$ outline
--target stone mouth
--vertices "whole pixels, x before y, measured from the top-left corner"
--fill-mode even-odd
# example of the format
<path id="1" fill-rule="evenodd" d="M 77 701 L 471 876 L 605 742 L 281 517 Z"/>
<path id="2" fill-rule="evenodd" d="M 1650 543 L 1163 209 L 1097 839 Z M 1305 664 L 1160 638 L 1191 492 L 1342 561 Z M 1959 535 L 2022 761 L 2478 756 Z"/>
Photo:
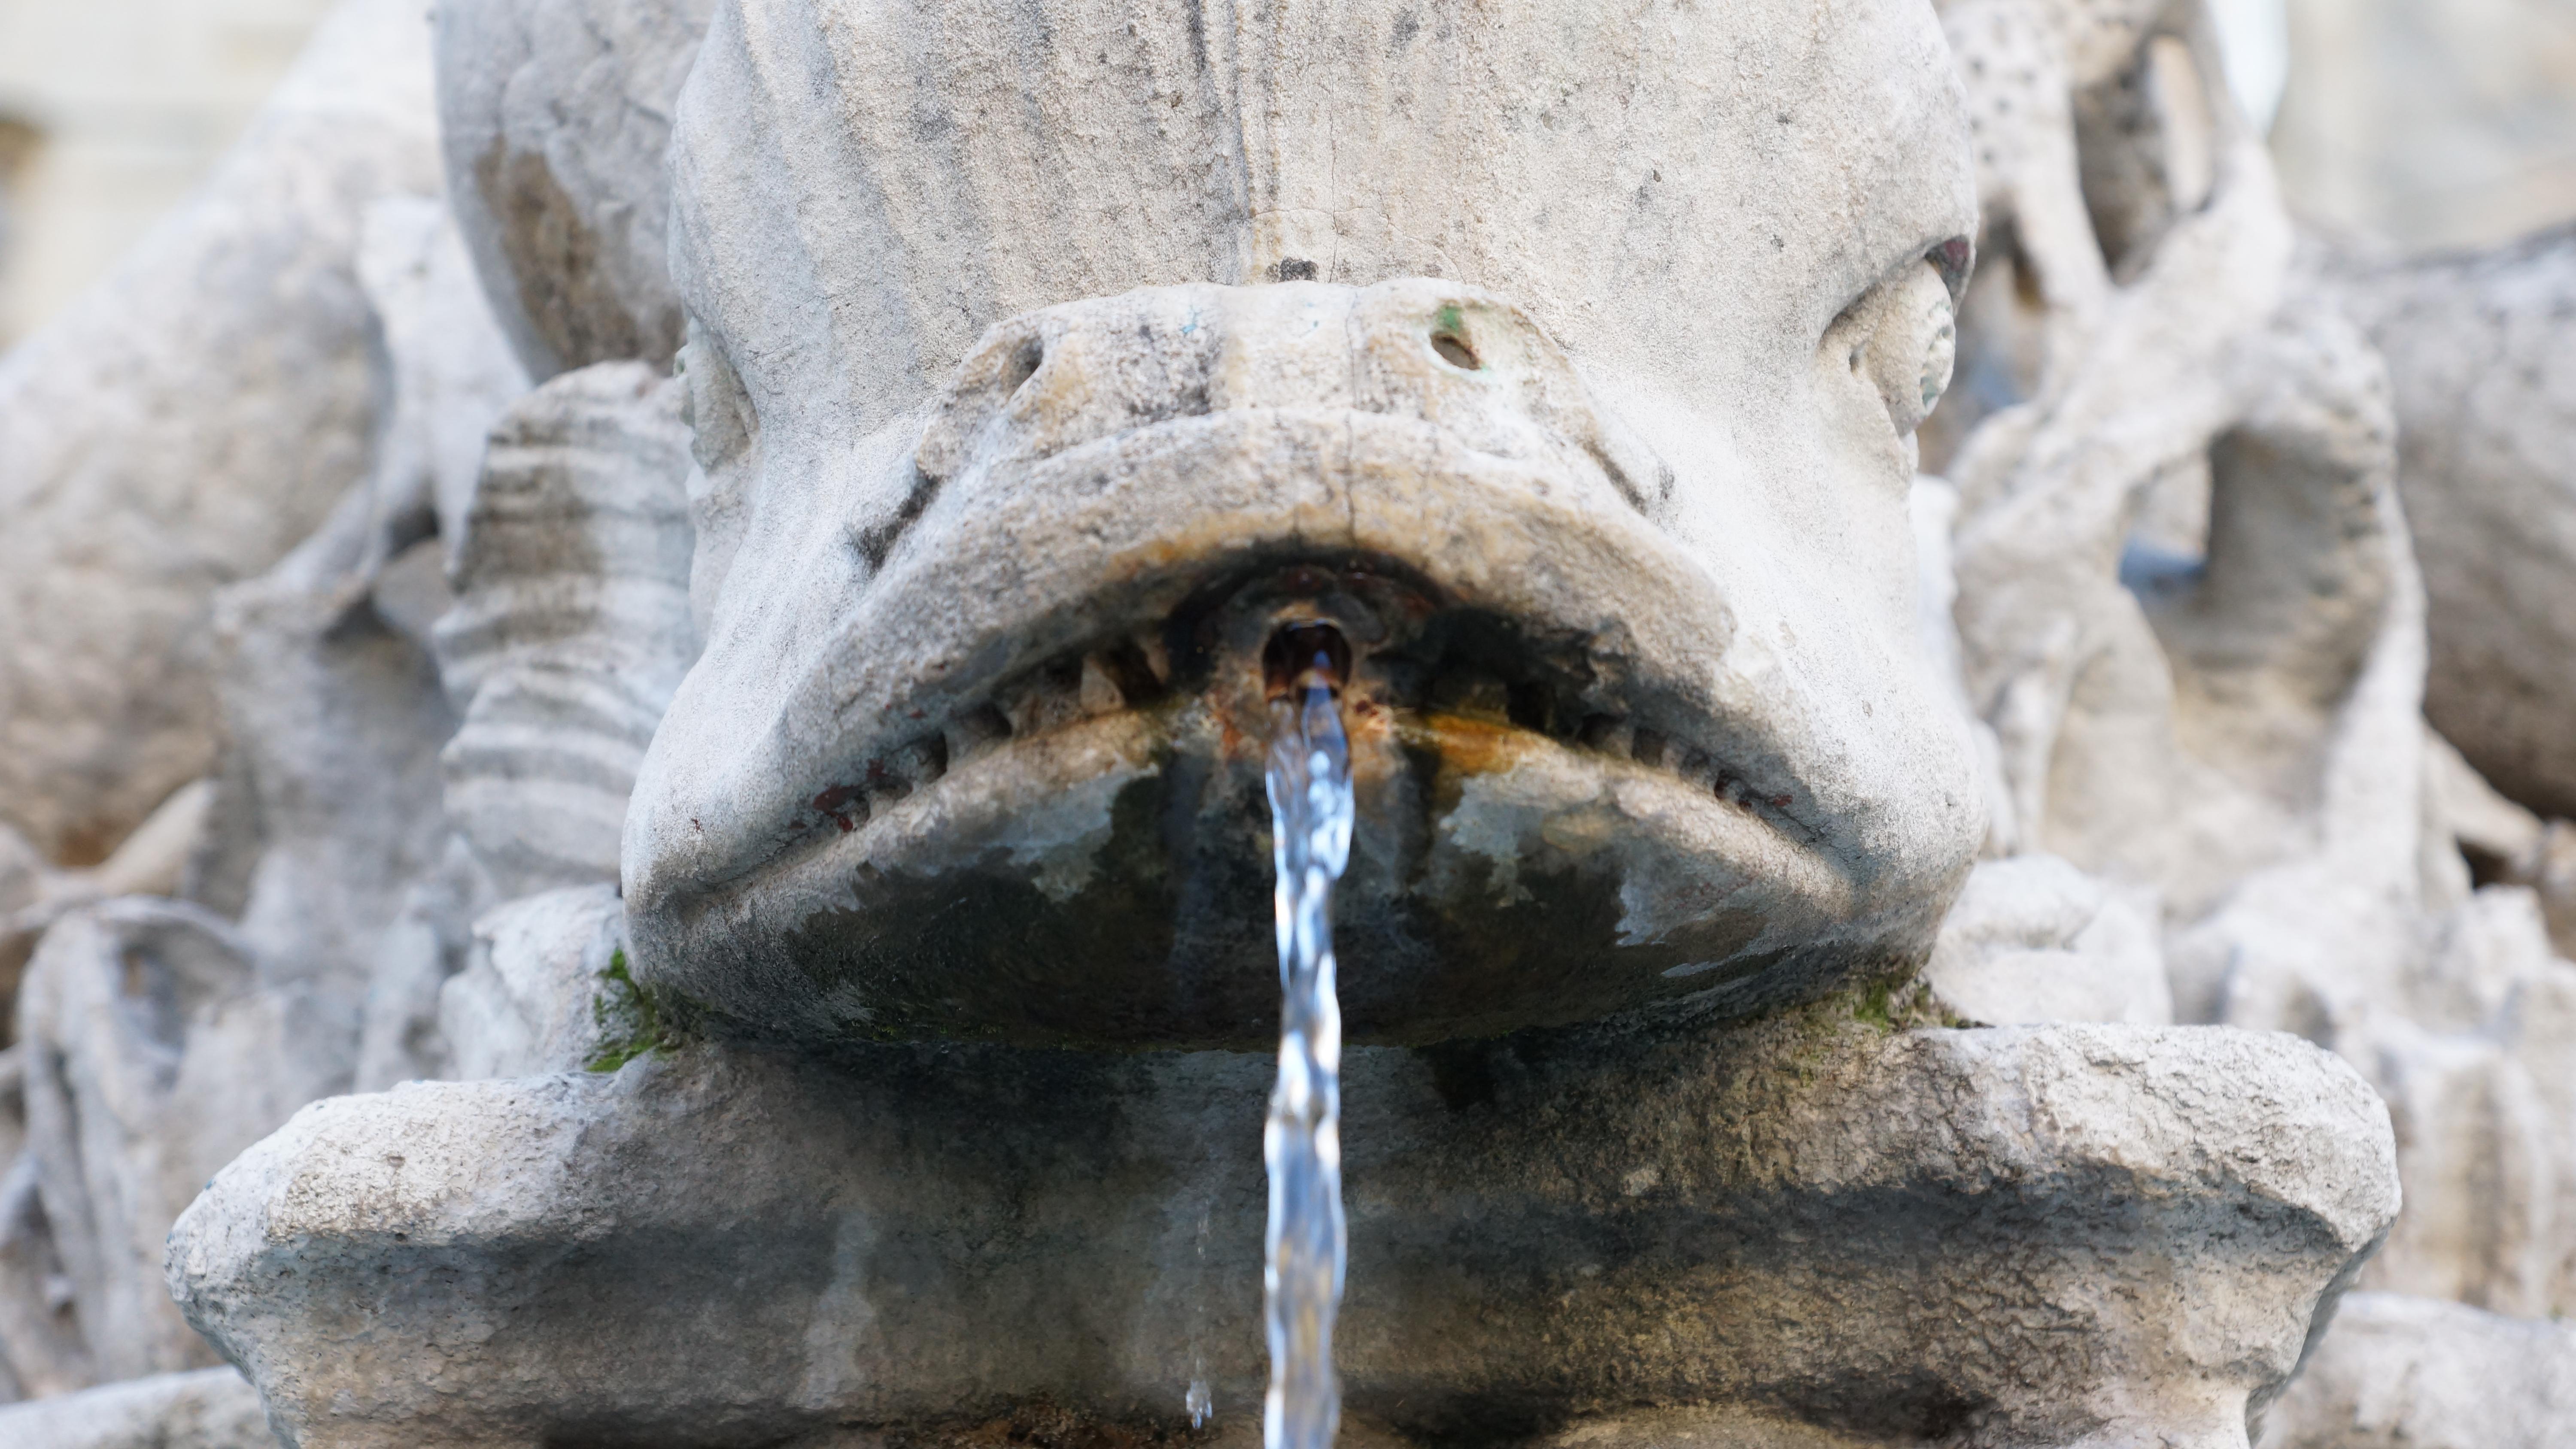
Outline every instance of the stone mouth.
<path id="1" fill-rule="evenodd" d="M 828 1038 L 980 1037 L 1038 1044 L 1255 1047 L 1269 1035 L 1278 999 L 1270 922 L 1264 646 L 1286 622 L 1332 622 L 1355 655 L 1344 699 L 1360 818 L 1340 905 L 1345 959 L 1344 1019 L 1351 1041 L 1428 1042 L 1599 1019 L 1660 1000 L 1734 989 L 1751 1005 L 1814 989 L 1873 930 L 1853 927 L 1855 889 L 1762 698 L 1728 698 L 1717 673 L 1734 624 L 1714 581 L 1603 475 L 1473 452 L 1428 423 L 1373 414 L 1240 410 L 1153 425 L 1042 458 L 985 466 L 948 484 L 891 550 L 846 633 L 781 707 L 802 748 L 757 741 L 729 778 L 762 794 L 728 818 L 723 781 L 685 782 L 697 801 L 653 806 L 691 828 L 629 874 L 629 906 L 649 975 L 767 1031 Z M 1269 476 L 1235 479 L 1248 455 L 1274 464 Z"/>
<path id="2" fill-rule="evenodd" d="M 1255 556 L 1210 564 L 1217 581 L 1168 618 L 1109 630 L 981 686 L 964 680 L 962 705 L 889 748 L 842 768 L 809 797 L 789 830 L 794 840 L 762 869 L 855 835 L 964 770 L 1008 770 L 1016 751 L 1045 750 L 1084 732 L 1162 726 L 1179 714 L 1206 711 L 1217 721 L 1226 759 L 1257 768 L 1265 745 L 1260 707 L 1273 692 L 1255 631 L 1298 622 L 1328 623 L 1361 643 L 1344 695 L 1349 728 L 1454 755 L 1496 757 L 1543 749 L 1590 769 L 1610 765 L 1659 775 L 1805 849 L 1817 842 L 1777 761 L 1750 770 L 1715 743 L 1742 729 L 1652 706 L 1632 712 L 1605 681 L 1615 678 L 1651 698 L 1675 693 L 1638 678 L 1633 660 L 1596 657 L 1591 639 L 1568 627 L 1448 606 L 1400 560 L 1345 555 Z"/>

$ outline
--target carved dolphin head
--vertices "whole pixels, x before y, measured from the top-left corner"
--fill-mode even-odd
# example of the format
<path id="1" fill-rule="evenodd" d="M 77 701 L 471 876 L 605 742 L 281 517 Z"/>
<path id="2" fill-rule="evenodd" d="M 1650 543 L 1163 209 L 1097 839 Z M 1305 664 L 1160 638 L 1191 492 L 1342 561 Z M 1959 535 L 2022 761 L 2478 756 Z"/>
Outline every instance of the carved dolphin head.
<path id="1" fill-rule="evenodd" d="M 1362 816 L 1340 907 L 1345 1017 L 1353 1040 L 1424 1042 L 1645 1011 L 1744 1015 L 1916 961 L 1982 833 L 1965 736 L 1914 649 L 1908 488 L 1914 427 L 1948 378 L 1949 309 L 1975 213 L 1963 110 L 1929 6 L 1772 0 L 1720 7 L 1518 0 L 1499 6 L 1105 4 L 1090 0 L 746 0 L 719 13 L 683 97 L 673 145 L 674 273 L 687 303 L 703 655 L 659 730 L 631 806 L 623 870 L 644 978 L 763 1033 L 1159 1045 L 1252 1044 L 1276 1018 L 1263 757 L 1264 645 L 1284 622 L 1329 619 L 1353 650 L 1344 700 Z"/>

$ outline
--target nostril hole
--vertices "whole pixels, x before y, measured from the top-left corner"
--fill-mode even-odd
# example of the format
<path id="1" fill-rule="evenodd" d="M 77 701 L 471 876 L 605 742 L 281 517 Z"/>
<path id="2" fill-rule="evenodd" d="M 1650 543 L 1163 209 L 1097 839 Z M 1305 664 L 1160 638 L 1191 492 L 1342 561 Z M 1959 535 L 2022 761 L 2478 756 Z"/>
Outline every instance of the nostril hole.
<path id="1" fill-rule="evenodd" d="M 1476 353 L 1463 337 L 1453 331 L 1443 330 L 1432 333 L 1430 341 L 1434 351 L 1447 363 L 1462 370 L 1480 370 L 1481 363 Z"/>
<path id="2" fill-rule="evenodd" d="M 1041 340 L 1032 338 L 1021 346 L 1012 356 L 1005 370 L 1003 381 L 1004 392 L 1015 392 L 1032 377 L 1044 361 L 1044 349 Z"/>

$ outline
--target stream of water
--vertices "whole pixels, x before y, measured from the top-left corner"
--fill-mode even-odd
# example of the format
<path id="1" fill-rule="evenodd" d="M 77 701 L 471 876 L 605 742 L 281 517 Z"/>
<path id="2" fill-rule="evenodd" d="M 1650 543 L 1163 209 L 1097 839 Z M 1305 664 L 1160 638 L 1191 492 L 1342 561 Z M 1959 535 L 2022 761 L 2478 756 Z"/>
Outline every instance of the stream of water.
<path id="1" fill-rule="evenodd" d="M 1283 1001 L 1277 1075 L 1264 1136 L 1269 1190 L 1265 1269 L 1265 1318 L 1272 1372 L 1264 1408 L 1264 1449 L 1328 1449 L 1335 1438 L 1340 1404 L 1330 1345 L 1344 1281 L 1346 1238 L 1341 1194 L 1338 1071 L 1342 1036 L 1331 934 L 1331 893 L 1347 862 L 1355 816 L 1347 744 L 1332 683 L 1333 662 L 1320 649 L 1298 667 L 1285 698 L 1273 702 L 1267 785 L 1274 825 L 1275 912 Z"/>

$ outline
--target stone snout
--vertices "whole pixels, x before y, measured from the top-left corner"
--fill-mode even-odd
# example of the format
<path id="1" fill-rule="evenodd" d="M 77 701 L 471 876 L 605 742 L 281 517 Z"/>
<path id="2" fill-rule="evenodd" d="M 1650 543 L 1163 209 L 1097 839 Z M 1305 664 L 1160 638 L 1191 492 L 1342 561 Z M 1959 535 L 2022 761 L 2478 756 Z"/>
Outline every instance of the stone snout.
<path id="1" fill-rule="evenodd" d="M 1526 314 L 1475 289 L 1420 279 L 1371 286 L 1173 287 L 1044 309 L 994 327 L 897 446 L 842 447 L 825 460 L 765 437 L 750 507 L 791 513 L 839 487 L 838 548 L 814 547 L 812 529 L 751 523 L 727 573 L 758 606 L 719 596 L 706 653 L 666 719 L 638 786 L 624 857 L 641 977 L 764 1036 L 1256 1047 L 1274 1016 L 1263 647 L 1284 624 L 1329 621 L 1352 647 L 1345 701 L 1360 822 L 1337 913 L 1352 1039 L 1422 1044 L 1654 1010 L 1743 1016 L 1919 961 L 1974 839 L 1962 747 L 1911 656 L 1900 592 L 1850 588 L 1847 576 L 1907 568 L 1868 553 L 1868 527 L 1785 545 L 1805 477 L 1743 463 L 1707 418 L 1640 434 Z M 1821 438 L 1840 425 L 1821 408 L 1803 424 Z"/>

